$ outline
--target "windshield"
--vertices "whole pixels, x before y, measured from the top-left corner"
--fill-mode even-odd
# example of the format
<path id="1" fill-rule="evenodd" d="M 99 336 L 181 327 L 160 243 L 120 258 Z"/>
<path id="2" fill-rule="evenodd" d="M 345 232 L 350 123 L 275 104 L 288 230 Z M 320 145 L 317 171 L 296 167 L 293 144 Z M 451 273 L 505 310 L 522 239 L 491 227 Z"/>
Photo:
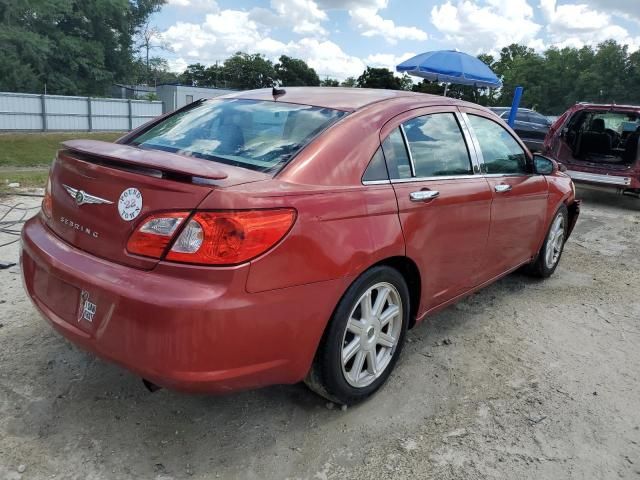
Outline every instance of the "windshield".
<path id="1" fill-rule="evenodd" d="M 347 113 L 337 110 L 277 102 L 236 99 L 211 100 L 171 116 L 135 138 L 130 143 L 141 148 L 162 150 L 266 172 L 278 171 L 302 148 L 323 130 Z"/>
<path id="2" fill-rule="evenodd" d="M 633 132 L 640 126 L 640 119 L 635 114 L 612 112 L 608 112 L 604 113 L 598 113 L 594 115 L 591 121 L 591 129 L 596 128 L 593 126 L 600 118 L 604 123 L 604 128 L 607 129 L 612 130 L 618 133 Z"/>

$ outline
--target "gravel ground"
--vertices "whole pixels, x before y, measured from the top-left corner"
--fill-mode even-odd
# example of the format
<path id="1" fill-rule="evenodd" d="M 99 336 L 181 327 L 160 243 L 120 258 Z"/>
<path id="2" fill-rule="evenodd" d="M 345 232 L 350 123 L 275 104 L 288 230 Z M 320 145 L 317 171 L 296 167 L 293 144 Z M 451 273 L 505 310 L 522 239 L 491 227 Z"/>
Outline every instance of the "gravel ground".
<path id="1" fill-rule="evenodd" d="M 409 333 L 409 343 L 387 386 L 365 404 L 343 410 L 321 400 L 299 385 L 275 387 L 223 397 L 190 396 L 164 391 L 149 394 L 136 377 L 76 349 L 52 331 L 37 315 L 23 291 L 18 267 L 0 271 L 0 479 L 188 479 L 232 478 L 251 479 L 289 478 L 312 479 L 427 478 L 440 479 L 640 479 L 640 310 L 639 201 L 605 194 L 580 191 L 585 201 L 581 218 L 554 277 L 541 283 L 516 273 L 435 316 Z M 0 248 L 0 260 L 17 260 L 18 246 Z M 18 199 L 36 206 L 36 199 Z M 19 200 L 3 198 L 5 204 Z"/>

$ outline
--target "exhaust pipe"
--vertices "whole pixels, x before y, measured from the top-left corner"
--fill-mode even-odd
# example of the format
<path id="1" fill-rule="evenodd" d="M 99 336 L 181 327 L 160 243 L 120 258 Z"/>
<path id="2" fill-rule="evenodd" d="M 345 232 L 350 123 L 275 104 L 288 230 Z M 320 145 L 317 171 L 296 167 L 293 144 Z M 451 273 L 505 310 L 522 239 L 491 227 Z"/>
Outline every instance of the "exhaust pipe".
<path id="1" fill-rule="evenodd" d="M 163 388 L 159 386 L 146 379 L 142 379 L 143 384 L 147 389 L 149 392 L 153 393 Z"/>

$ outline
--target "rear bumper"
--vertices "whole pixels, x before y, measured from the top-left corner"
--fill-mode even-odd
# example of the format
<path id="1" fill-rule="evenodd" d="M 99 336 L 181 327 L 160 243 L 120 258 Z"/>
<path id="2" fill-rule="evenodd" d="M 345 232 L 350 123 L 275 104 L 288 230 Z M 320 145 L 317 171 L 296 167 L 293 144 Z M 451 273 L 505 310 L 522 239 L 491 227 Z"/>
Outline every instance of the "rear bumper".
<path id="1" fill-rule="evenodd" d="M 70 341 L 163 387 L 193 392 L 221 393 L 275 384 L 299 382 L 306 375 L 327 322 L 349 279 L 341 279 L 252 294 L 245 291 L 248 266 L 218 269 L 161 263 L 152 271 L 144 271 L 105 261 L 68 245 L 56 236 L 36 217 L 27 222 L 23 230 L 21 258 L 25 287 L 34 304 L 52 326 Z M 83 291 L 96 306 L 92 321 L 83 318 Z"/>

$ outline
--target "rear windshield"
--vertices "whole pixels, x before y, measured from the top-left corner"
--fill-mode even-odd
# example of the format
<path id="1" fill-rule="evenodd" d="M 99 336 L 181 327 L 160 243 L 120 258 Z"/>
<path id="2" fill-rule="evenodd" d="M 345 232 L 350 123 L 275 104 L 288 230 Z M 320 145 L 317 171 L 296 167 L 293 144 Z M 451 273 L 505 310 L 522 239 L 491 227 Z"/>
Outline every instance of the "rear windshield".
<path id="1" fill-rule="evenodd" d="M 211 100 L 171 116 L 130 141 L 132 145 L 147 149 L 156 149 L 205 159 L 265 172 L 277 171 L 318 134 L 347 113 L 342 111 L 288 103 L 239 99 Z"/>

